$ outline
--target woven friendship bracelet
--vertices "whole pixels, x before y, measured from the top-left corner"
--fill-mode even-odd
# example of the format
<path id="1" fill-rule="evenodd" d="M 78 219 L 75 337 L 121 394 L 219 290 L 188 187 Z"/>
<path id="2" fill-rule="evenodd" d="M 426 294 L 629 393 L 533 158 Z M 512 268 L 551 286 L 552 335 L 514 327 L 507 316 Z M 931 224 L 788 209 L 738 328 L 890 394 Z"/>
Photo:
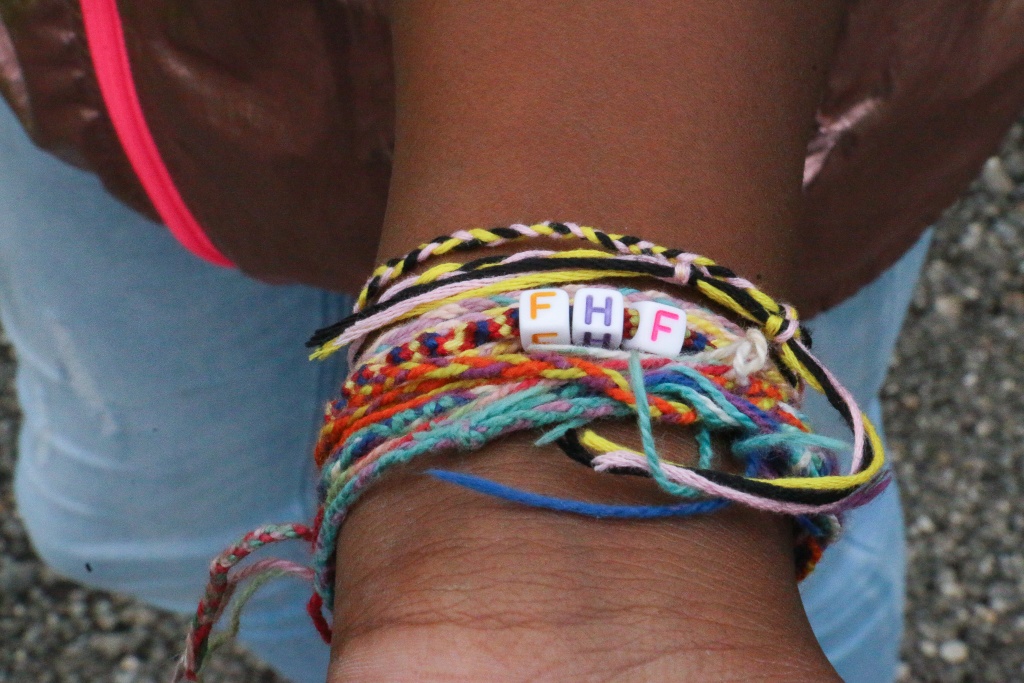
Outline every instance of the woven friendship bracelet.
<path id="1" fill-rule="evenodd" d="M 353 344 L 350 360 L 354 360 L 360 341 L 390 322 L 424 314 L 426 310 L 482 293 L 509 291 L 517 288 L 622 277 L 648 276 L 683 286 L 694 286 L 718 305 L 759 324 L 764 333 L 773 343 L 783 371 L 793 373 L 788 379 L 795 384 L 797 376 L 825 395 L 854 433 L 854 469 L 864 476 L 855 478 L 859 484 L 876 475 L 880 468 L 880 440 L 851 397 L 810 353 L 793 307 L 776 303 L 748 281 L 708 259 L 676 250 L 669 250 L 645 241 L 569 225 L 544 223 L 529 227 L 512 226 L 512 233 L 471 231 L 436 239 L 405 256 L 399 264 L 394 260 L 377 270 L 360 299 L 364 302 L 414 263 L 424 262 L 430 255 L 471 248 L 534 236 L 577 236 L 600 245 L 613 247 L 628 254 L 599 255 L 588 250 L 583 256 L 573 252 L 529 252 L 511 257 L 480 259 L 469 264 L 443 266 L 431 270 L 431 281 L 410 285 L 386 301 L 358 311 L 343 322 L 317 332 L 308 344 L 318 348 L 313 357 L 323 357 L 346 344 Z M 673 266 L 650 261 L 675 259 Z"/>
<path id="2" fill-rule="evenodd" d="M 519 336 L 519 308 L 513 305 L 486 312 L 491 316 L 486 319 L 465 322 L 450 317 L 450 311 L 446 311 L 445 324 L 424 331 L 412 340 L 390 349 L 388 353 L 392 361 L 409 361 L 424 357 L 445 355 L 462 350 L 468 350 L 489 342 L 507 341 Z M 687 351 L 700 351 L 707 347 L 707 335 L 695 329 L 692 323 L 701 321 L 692 319 L 682 348 Z M 622 333 L 623 339 L 628 340 L 634 338 L 639 322 L 639 311 L 635 308 L 626 308 Z"/>
<path id="3" fill-rule="evenodd" d="M 512 378 L 520 377 L 524 371 L 515 366 L 524 366 L 538 373 L 541 379 L 585 379 L 590 374 L 595 383 L 611 372 L 596 369 L 594 359 L 563 358 L 560 354 L 558 363 L 546 365 L 537 361 L 540 351 L 523 355 L 515 342 L 509 350 L 520 353 L 500 353 L 498 364 L 492 363 L 492 357 L 482 357 L 478 350 L 452 354 L 466 344 L 465 338 L 459 341 L 456 349 L 435 349 L 434 352 L 414 357 L 406 357 L 413 342 L 398 345 L 383 352 L 378 352 L 372 360 L 355 371 L 345 384 L 341 400 L 335 406 L 345 405 L 347 412 L 340 413 L 325 425 L 317 452 L 318 464 L 324 464 L 326 453 L 351 435 L 351 431 L 337 431 L 349 416 L 358 421 L 355 427 L 361 426 L 359 420 L 388 402 L 399 401 L 404 393 L 414 401 L 424 401 L 434 391 L 451 386 L 452 365 L 474 368 L 471 380 L 462 380 L 462 386 L 491 385 L 501 381 L 501 372 Z M 764 492 L 782 487 L 777 495 L 791 500 L 801 489 L 815 501 L 834 502 L 871 478 L 871 476 L 881 465 L 881 458 L 873 458 L 863 472 L 798 483 L 788 481 L 771 482 L 760 487 Z M 715 378 L 728 376 L 734 369 L 730 364 L 712 368 L 711 364 L 726 359 L 718 350 L 693 356 L 687 362 L 705 362 L 704 373 Z M 547 347 L 562 354 L 600 355 L 599 349 L 578 349 L 573 347 Z M 627 397 L 626 381 L 619 376 L 618 381 L 607 385 L 613 392 L 622 390 L 618 396 Z M 769 386 L 786 385 L 777 371 L 769 380 Z M 382 361 L 378 353 L 386 353 Z M 684 406 L 679 409 L 685 413 L 688 409 Z M 665 364 L 661 359 L 652 362 Z M 424 333 L 429 338 L 433 332 Z"/>
<path id="4" fill-rule="evenodd" d="M 325 507 L 317 545 L 318 591 L 330 605 L 336 529 L 364 488 L 391 466 L 440 449 L 473 449 L 503 434 L 523 429 L 548 429 L 544 440 L 556 443 L 575 459 L 610 473 L 648 472 L 666 490 L 681 497 L 715 496 L 761 509 L 802 516 L 802 523 L 817 530 L 801 540 L 802 573 L 808 570 L 838 527 L 834 513 L 872 498 L 886 481 L 880 474 L 881 458 L 872 458 L 861 471 L 839 476 L 831 460 L 810 450 L 837 448 L 836 442 L 809 434 L 795 410 L 785 402 L 797 394 L 769 363 L 742 388 L 726 358 L 714 360 L 700 354 L 675 359 L 645 358 L 630 372 L 627 352 L 573 347 L 547 347 L 524 354 L 513 339 L 510 348 L 499 349 L 495 340 L 485 349 L 444 349 L 409 360 L 393 351 L 410 347 L 394 330 L 387 341 L 367 353 L 367 363 L 353 372 L 339 401 L 332 406 L 317 449 Z M 700 466 L 688 468 L 660 462 L 654 456 L 618 447 L 588 431 L 578 439 L 573 430 L 602 417 L 628 417 L 647 413 L 647 419 L 682 425 L 702 425 L 697 441 L 703 444 Z M 711 469 L 710 429 L 746 432 L 747 439 L 734 439 L 733 454 L 747 459 L 748 471 L 743 476 Z M 490 494 L 532 504 L 539 501 L 463 475 L 445 474 L 441 478 Z M 756 454 L 791 449 L 779 462 L 779 469 L 766 473 Z M 466 311 L 498 311 L 500 300 L 470 301 Z M 544 504 L 567 512 L 564 502 Z M 612 516 L 618 512 L 601 509 L 596 516 Z M 631 382 L 643 375 L 642 388 Z M 657 514 L 674 514 L 682 511 L 662 510 Z M 585 509 L 575 502 L 571 512 Z"/>
<path id="5" fill-rule="evenodd" d="M 876 475 L 881 466 L 880 440 L 851 397 L 813 357 L 801 338 L 809 338 L 799 325 L 794 308 L 774 301 L 751 283 L 705 257 L 663 247 L 640 239 L 612 234 L 570 224 L 544 223 L 531 226 L 518 225 L 500 229 L 464 231 L 436 239 L 377 269 L 359 298 L 358 311 L 340 324 L 318 331 L 308 344 L 318 348 L 312 357 L 323 357 L 346 344 L 362 339 L 390 320 L 424 313 L 423 308 L 469 296 L 471 291 L 509 291 L 517 287 L 621 277 L 648 276 L 683 286 L 693 286 L 715 303 L 759 325 L 774 345 L 784 371 L 793 372 L 792 383 L 799 377 L 824 394 L 854 432 L 854 469 L 862 472 L 858 484 Z M 618 252 L 601 260 L 593 251 L 581 256 L 573 252 L 530 252 L 502 259 L 486 258 L 462 265 L 448 265 L 433 269 L 385 303 L 362 309 L 372 296 L 380 295 L 386 286 L 405 271 L 435 255 L 487 246 L 534 237 L 566 237 L 573 236 Z M 358 344 L 353 345 L 350 361 L 354 359 Z"/>
<path id="6" fill-rule="evenodd" d="M 707 278 L 719 278 L 738 288 L 758 292 L 757 288 L 750 282 L 738 277 L 730 270 L 717 264 L 711 259 L 679 250 L 663 247 L 639 238 L 606 232 L 572 223 L 545 222 L 532 225 L 516 224 L 505 227 L 459 231 L 450 235 L 440 236 L 419 246 L 402 257 L 393 258 L 376 269 L 358 297 L 354 310 L 358 312 L 387 285 L 432 257 L 457 252 L 497 246 L 511 242 L 540 237 L 557 239 L 576 238 L 621 254 L 642 255 L 661 258 L 679 268 L 679 280 L 689 280 L 690 271 L 695 267 Z"/>
<path id="7" fill-rule="evenodd" d="M 508 257 L 490 257 L 464 264 L 447 264 L 431 269 L 376 305 L 361 306 L 345 321 L 317 331 L 306 345 L 317 348 L 312 357 L 322 358 L 359 337 L 357 331 L 391 320 L 396 310 L 409 317 L 424 312 L 409 303 L 430 301 L 440 296 L 457 296 L 479 286 L 490 285 L 495 291 L 549 285 L 598 279 L 631 277 L 651 277 L 684 287 L 693 287 L 706 297 L 730 311 L 760 325 L 765 334 L 781 345 L 793 337 L 810 338 L 799 326 L 794 308 L 778 304 L 747 281 L 736 277 L 727 269 L 720 266 L 691 267 L 691 263 L 670 262 L 659 254 L 611 254 L 587 249 L 568 251 L 533 251 Z M 711 261 L 683 253 L 676 259 L 693 258 L 694 262 Z M 380 293 L 382 284 L 372 290 Z"/>
<path id="8" fill-rule="evenodd" d="M 609 476 L 645 476 L 680 501 L 667 506 L 621 505 L 551 498 L 458 472 L 427 470 L 436 479 L 518 504 L 599 518 L 649 518 L 710 513 L 735 504 L 792 516 L 798 575 L 808 574 L 840 531 L 841 512 L 871 500 L 888 482 L 880 440 L 849 394 L 809 351 L 809 339 L 792 307 L 777 303 L 747 281 L 709 259 L 629 237 L 568 224 L 546 223 L 461 232 L 431 241 L 375 270 L 350 318 L 317 332 L 309 342 L 317 359 L 348 345 L 351 370 L 338 399 L 328 405 L 315 456 L 320 472 L 320 509 L 311 527 L 299 524 L 258 530 L 218 558 L 211 567 L 211 580 L 192 626 L 177 676 L 195 681 L 206 657 L 224 638 L 211 638 L 212 628 L 236 594 L 229 634 L 237 630 L 238 614 L 248 597 L 270 578 L 289 575 L 311 580 L 315 590 L 307 610 L 327 642 L 332 632 L 323 613 L 333 605 L 333 583 L 343 561 L 335 552 L 339 530 L 359 497 L 392 467 L 444 450 L 473 451 L 502 436 L 523 431 L 539 432 L 538 445 L 554 444 L 573 461 Z M 643 313 L 654 302 L 686 319 L 685 336 L 670 354 L 566 344 L 522 345 L 520 300 L 532 290 L 553 287 L 573 298 L 597 287 L 621 297 L 621 338 L 628 340 L 640 329 Z M 812 434 L 798 408 L 805 384 L 823 392 L 853 431 L 851 465 L 841 472 L 839 456 L 850 445 Z M 433 257 L 531 238 L 577 238 L 590 243 L 585 249 L 533 250 L 436 265 L 412 276 L 408 273 Z M 272 560 L 235 568 L 256 547 L 286 539 L 305 539 L 315 547 L 312 569 Z M 652 432 L 654 423 L 687 426 L 696 438 L 695 463 L 670 462 L 658 456 Z M 628 448 L 599 435 L 601 420 L 636 421 L 640 448 Z M 695 292 L 715 307 L 704 306 L 660 290 L 642 291 L 608 284 L 645 279 Z"/>

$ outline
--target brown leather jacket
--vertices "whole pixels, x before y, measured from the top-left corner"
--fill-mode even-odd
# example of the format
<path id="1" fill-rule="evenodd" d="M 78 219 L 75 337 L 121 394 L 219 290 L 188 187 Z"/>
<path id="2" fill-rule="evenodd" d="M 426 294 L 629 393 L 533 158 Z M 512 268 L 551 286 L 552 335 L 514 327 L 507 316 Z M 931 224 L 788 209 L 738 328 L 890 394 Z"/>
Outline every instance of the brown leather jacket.
<path id="1" fill-rule="evenodd" d="M 373 3 L 336 0 L 257 2 L 250 0 L 149 0 L 120 3 L 135 79 L 150 128 L 179 189 L 214 243 L 246 272 L 270 281 L 297 281 L 326 287 L 355 287 L 375 256 L 376 244 L 336 238 L 345 234 L 372 234 L 383 217 L 393 140 L 393 103 L 389 27 Z M 820 128 L 807 153 L 804 266 L 813 284 L 804 314 L 837 304 L 894 262 L 965 188 L 1024 106 L 1024 0 L 861 0 L 852 2 L 819 115 Z M 97 173 L 112 193 L 148 216 L 155 215 L 125 158 L 105 112 L 85 46 L 78 0 L 0 0 L 0 89 L 37 143 L 66 161 Z"/>

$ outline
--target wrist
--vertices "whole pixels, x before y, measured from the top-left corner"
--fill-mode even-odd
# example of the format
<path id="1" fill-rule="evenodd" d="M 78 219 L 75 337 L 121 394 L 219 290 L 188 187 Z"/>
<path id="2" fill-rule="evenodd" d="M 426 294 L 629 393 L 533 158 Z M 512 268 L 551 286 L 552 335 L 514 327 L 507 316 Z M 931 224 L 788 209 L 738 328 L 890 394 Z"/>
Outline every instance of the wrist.
<path id="1" fill-rule="evenodd" d="M 736 508 L 711 516 L 677 520 L 609 521 L 567 516 L 512 505 L 437 482 L 419 473 L 424 464 L 387 477 L 355 507 L 339 539 L 338 554 L 345 564 L 338 574 L 331 681 L 419 680 L 660 680 L 699 677 L 775 680 L 827 680 L 834 675 L 807 624 L 796 588 L 790 522 L 782 518 Z M 470 456 L 434 455 L 426 465 L 466 471 L 546 494 L 627 503 L 658 501 L 663 496 L 650 481 L 628 478 L 610 481 L 554 452 L 535 449 L 525 435 L 500 442 Z M 677 434 L 668 438 L 681 458 L 693 452 L 692 439 Z"/>

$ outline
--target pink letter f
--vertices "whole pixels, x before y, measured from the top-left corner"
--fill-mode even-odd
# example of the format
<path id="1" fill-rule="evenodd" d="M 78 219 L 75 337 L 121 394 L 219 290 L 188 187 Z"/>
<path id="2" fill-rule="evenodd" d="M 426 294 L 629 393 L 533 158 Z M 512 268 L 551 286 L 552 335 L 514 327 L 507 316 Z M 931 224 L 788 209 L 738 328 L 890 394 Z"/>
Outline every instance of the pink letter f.
<path id="1" fill-rule="evenodd" d="M 656 341 L 658 336 L 659 332 L 672 332 L 672 328 L 666 325 L 662 324 L 661 319 L 666 318 L 676 321 L 679 321 L 679 315 L 670 311 L 662 310 L 658 310 L 655 315 L 654 323 L 652 327 L 651 338 L 652 341 Z"/>

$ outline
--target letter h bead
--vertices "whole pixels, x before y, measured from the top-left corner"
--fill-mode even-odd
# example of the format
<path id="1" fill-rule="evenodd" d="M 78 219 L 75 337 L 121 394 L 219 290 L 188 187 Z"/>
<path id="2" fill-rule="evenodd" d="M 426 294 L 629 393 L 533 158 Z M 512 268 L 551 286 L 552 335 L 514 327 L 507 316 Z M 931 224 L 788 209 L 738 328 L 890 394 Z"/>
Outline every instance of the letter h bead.
<path id="1" fill-rule="evenodd" d="M 578 289 L 574 297 L 572 320 L 572 343 L 578 345 L 614 349 L 618 348 L 622 340 L 624 313 L 624 302 L 622 294 L 617 290 L 587 287 Z"/>
<path id="2" fill-rule="evenodd" d="M 528 350 L 532 347 L 547 344 L 570 344 L 570 305 L 568 293 L 560 289 L 539 289 L 523 291 L 520 295 L 519 306 L 519 324 L 521 341 L 524 349 Z"/>
<path id="3" fill-rule="evenodd" d="M 675 357 L 680 354 L 686 335 L 686 314 L 684 310 L 652 301 L 641 301 L 634 306 L 639 311 L 639 322 L 634 337 L 624 342 L 623 347 L 668 357 Z"/>

